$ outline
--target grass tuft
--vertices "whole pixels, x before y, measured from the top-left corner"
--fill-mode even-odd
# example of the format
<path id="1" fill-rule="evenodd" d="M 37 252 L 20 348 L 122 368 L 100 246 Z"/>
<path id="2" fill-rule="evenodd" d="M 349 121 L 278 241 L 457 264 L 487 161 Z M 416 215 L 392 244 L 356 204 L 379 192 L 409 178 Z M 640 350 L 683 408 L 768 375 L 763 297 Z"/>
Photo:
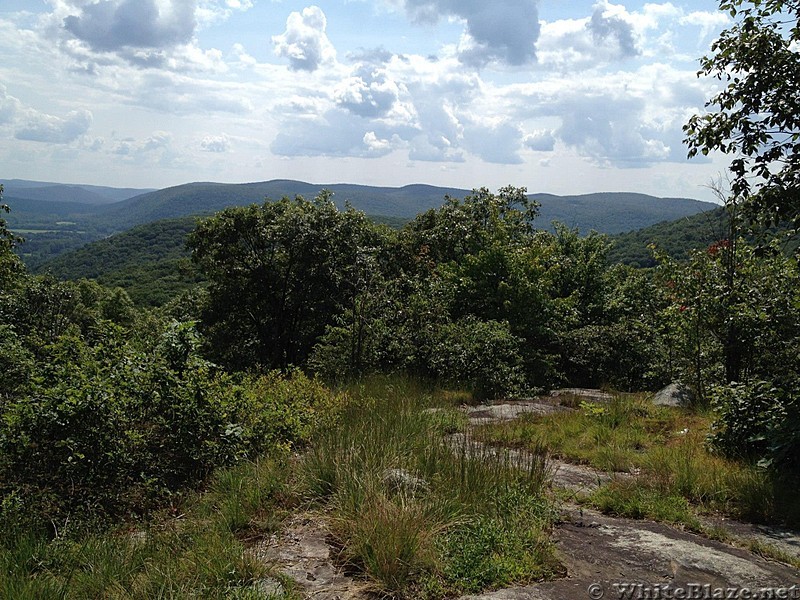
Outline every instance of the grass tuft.
<path id="1" fill-rule="evenodd" d="M 342 561 L 360 570 L 384 594 L 419 597 L 439 597 L 545 577 L 559 570 L 546 534 L 553 518 L 552 507 L 544 494 L 548 476 L 544 452 L 515 453 L 485 447 L 464 436 L 442 436 L 463 429 L 465 424 L 442 399 L 412 380 L 369 380 L 348 392 L 353 403 L 344 410 L 339 427 L 320 433 L 301 466 L 301 477 L 308 498 L 325 504 L 331 511 L 332 532 L 342 549 Z"/>

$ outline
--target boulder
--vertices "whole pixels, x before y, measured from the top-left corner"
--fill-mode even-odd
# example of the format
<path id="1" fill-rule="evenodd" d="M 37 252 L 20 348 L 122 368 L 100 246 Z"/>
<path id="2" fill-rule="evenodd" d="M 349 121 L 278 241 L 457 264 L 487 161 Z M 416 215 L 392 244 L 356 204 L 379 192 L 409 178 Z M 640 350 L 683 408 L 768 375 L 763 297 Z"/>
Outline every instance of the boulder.
<path id="1" fill-rule="evenodd" d="M 673 382 L 656 393 L 652 399 L 653 404 L 662 406 L 683 407 L 690 405 L 694 400 L 694 395 L 691 389 L 684 384 L 677 382 Z"/>

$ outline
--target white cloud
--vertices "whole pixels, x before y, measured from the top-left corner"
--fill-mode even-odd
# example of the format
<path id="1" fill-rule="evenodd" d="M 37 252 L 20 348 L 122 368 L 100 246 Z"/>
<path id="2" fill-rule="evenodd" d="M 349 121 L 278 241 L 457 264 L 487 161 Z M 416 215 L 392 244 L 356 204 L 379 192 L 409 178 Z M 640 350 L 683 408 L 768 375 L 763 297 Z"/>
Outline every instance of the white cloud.
<path id="1" fill-rule="evenodd" d="M 195 14 L 199 27 L 206 27 L 227 19 L 236 11 L 244 12 L 254 7 L 254 3 L 250 0 L 199 0 Z"/>
<path id="2" fill-rule="evenodd" d="M 11 123 L 18 113 L 21 107 L 20 101 L 16 98 L 7 94 L 6 87 L 0 83 L 0 124 Z"/>
<path id="3" fill-rule="evenodd" d="M 338 105 L 358 115 L 366 117 L 374 117 L 385 116 L 399 99 L 401 92 L 400 86 L 388 75 L 386 69 L 368 64 L 359 67 L 353 75 L 341 83 L 334 92 L 334 99 Z"/>
<path id="4" fill-rule="evenodd" d="M 383 139 L 378 137 L 374 131 L 369 131 L 364 135 L 363 140 L 364 144 L 367 148 L 369 153 L 375 156 L 383 156 L 404 145 L 405 145 L 404 141 L 396 134 L 391 137 L 391 139 Z"/>
<path id="5" fill-rule="evenodd" d="M 200 145 L 202 149 L 207 152 L 220 153 L 224 153 L 230 151 L 231 147 L 231 143 L 228 136 L 224 134 L 217 136 L 205 136 L 201 141 Z"/>
<path id="6" fill-rule="evenodd" d="M 23 124 L 15 133 L 15 139 L 40 142 L 66 144 L 75 140 L 88 131 L 92 121 L 92 113 L 86 109 L 71 112 L 63 119 L 58 117 L 41 113 L 34 111 L 30 111 Z"/>
<path id="7" fill-rule="evenodd" d="M 728 15 L 719 11 L 712 12 L 702 11 L 694 11 L 680 18 L 679 23 L 682 25 L 687 25 L 696 26 L 701 28 L 701 38 L 705 38 L 712 33 L 720 30 L 729 25 L 730 19 Z"/>
<path id="8" fill-rule="evenodd" d="M 519 127 L 508 122 L 494 124 L 477 121 L 466 124 L 464 128 L 464 145 L 467 150 L 487 163 L 506 164 L 519 164 L 523 162 L 520 154 L 522 133 Z"/>
<path id="9" fill-rule="evenodd" d="M 621 57 L 628 57 L 635 56 L 641 53 L 636 40 L 632 23 L 626 17 L 627 12 L 619 10 L 605 1 L 597 4 L 588 23 L 587 28 L 598 47 L 610 43 Z"/>
<path id="10" fill-rule="evenodd" d="M 286 30 L 283 34 L 272 37 L 275 54 L 289 60 L 289 68 L 293 70 L 314 72 L 323 64 L 335 60 L 336 52 L 326 33 L 327 19 L 323 11 L 317 5 L 304 8 L 302 12 L 292 12 L 287 19 Z"/>
<path id="11" fill-rule="evenodd" d="M 67 16 L 63 21 L 63 28 L 75 37 L 87 43 L 94 51 L 115 51 L 124 48 L 168 48 L 191 41 L 196 26 L 195 11 L 196 7 L 194 0 L 101 0 L 94 3 L 81 3 L 79 13 Z"/>
<path id="12" fill-rule="evenodd" d="M 551 129 L 546 129 L 542 130 L 537 130 L 523 138 L 523 144 L 529 149 L 540 152 L 552 152 L 555 147 L 556 140 Z"/>
<path id="13" fill-rule="evenodd" d="M 325 156 L 346 157 L 374 157 L 382 139 L 392 139 L 392 133 L 385 127 L 340 109 L 333 109 L 314 119 L 298 119 L 286 123 L 271 144 L 270 149 L 274 154 L 292 157 L 302 156 L 307 157 Z"/>
<path id="14" fill-rule="evenodd" d="M 480 66 L 496 61 L 512 65 L 523 65 L 535 61 L 536 55 L 535 45 L 539 35 L 538 0 L 496 0 L 492 3 L 485 0 L 405 0 L 406 9 L 413 19 L 419 22 L 437 22 L 440 18 L 454 17 L 464 21 L 466 26 L 465 32 L 467 37 L 461 42 L 459 56 L 463 62 Z"/>

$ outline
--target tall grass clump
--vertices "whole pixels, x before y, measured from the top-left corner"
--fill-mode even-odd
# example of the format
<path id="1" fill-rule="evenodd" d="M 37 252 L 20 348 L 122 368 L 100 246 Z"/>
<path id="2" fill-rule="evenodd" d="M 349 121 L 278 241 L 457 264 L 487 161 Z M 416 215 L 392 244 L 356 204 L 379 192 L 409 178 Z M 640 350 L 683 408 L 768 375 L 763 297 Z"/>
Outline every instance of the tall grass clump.
<path id="1" fill-rule="evenodd" d="M 364 573 L 381 592 L 397 595 L 438 597 L 546 577 L 558 569 L 547 535 L 553 512 L 544 492 L 548 476 L 543 453 L 529 452 L 523 456 L 504 451 L 497 452 L 453 432 L 455 422 L 451 413 L 420 383 L 406 379 L 381 378 L 368 380 L 350 390 L 351 401 L 341 416 L 338 427 L 319 433 L 300 469 L 307 495 L 331 509 L 332 532 L 341 546 L 341 561 Z"/>
<path id="2" fill-rule="evenodd" d="M 800 503 L 795 492 L 797 484 L 744 460 L 733 460 L 720 455 L 708 442 L 714 415 L 706 406 L 687 409 L 652 405 L 647 395 L 621 394 L 604 403 L 581 402 L 574 411 L 541 416 L 525 415 L 511 422 L 490 424 L 479 428 L 476 433 L 482 440 L 512 448 L 537 448 L 543 444 L 553 456 L 569 461 L 589 465 L 608 472 L 634 474 L 635 477 L 617 477 L 594 493 L 589 501 L 608 513 L 635 518 L 650 518 L 699 528 L 696 512 L 719 512 L 749 521 L 797 526 L 800 522 Z"/>
<path id="3" fill-rule="evenodd" d="M 663 444 L 673 432 L 681 428 L 683 421 L 680 414 L 663 407 L 651 406 L 643 396 L 616 396 L 610 401 L 601 403 L 581 402 L 573 412 L 561 412 L 545 416 L 525 415 L 511 422 L 490 424 L 481 427 L 476 434 L 486 441 L 509 446 L 535 448 L 543 444 L 553 456 L 611 472 L 625 472 L 642 466 L 643 457 L 649 449 Z"/>
<path id="4" fill-rule="evenodd" d="M 683 435 L 662 446 L 650 449 L 643 459 L 641 475 L 628 481 L 614 481 L 594 494 L 593 501 L 607 512 L 634 517 L 644 517 L 693 525 L 698 521 L 688 514 L 690 506 L 702 512 L 719 512 L 751 522 L 789 525 L 796 527 L 800 522 L 800 505 L 793 487 L 770 471 L 745 462 L 730 460 L 708 451 L 704 431 L 694 431 Z M 676 506 L 682 508 L 666 516 Z"/>
<path id="5" fill-rule="evenodd" d="M 269 574 L 266 565 L 246 548 L 245 539 L 251 535 L 264 534 L 275 529 L 284 509 L 280 506 L 286 485 L 287 469 L 283 461 L 263 459 L 218 472 L 210 483 L 209 491 L 189 501 L 178 516 L 165 515 L 137 528 L 126 526 L 100 533 L 51 539 L 46 533 L 20 529 L 6 530 L 0 544 L 0 597 L 31 600 L 103 598 L 111 599 L 202 598 L 225 600 L 232 598 L 258 598 L 253 583 Z"/>

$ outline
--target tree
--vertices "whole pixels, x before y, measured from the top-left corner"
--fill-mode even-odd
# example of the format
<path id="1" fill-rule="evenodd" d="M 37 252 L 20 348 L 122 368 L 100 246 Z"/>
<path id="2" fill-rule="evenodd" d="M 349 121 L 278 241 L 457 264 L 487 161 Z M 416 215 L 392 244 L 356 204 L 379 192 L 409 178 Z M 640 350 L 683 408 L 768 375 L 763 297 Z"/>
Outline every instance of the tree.
<path id="1" fill-rule="evenodd" d="M 189 238 L 193 259 L 210 282 L 209 291 L 201 317 L 201 328 L 208 338 L 215 358 L 234 368 L 267 367 L 282 367 L 302 364 L 325 329 L 343 309 L 354 307 L 354 296 L 362 292 L 359 274 L 360 260 L 365 248 L 377 248 L 383 245 L 381 231 L 361 213 L 351 208 L 340 212 L 330 199 L 331 193 L 323 192 L 312 201 L 299 197 L 245 207 L 230 208 L 201 223 Z"/>
<path id="2" fill-rule="evenodd" d="M 0 217 L 0 291 L 9 285 L 14 276 L 24 271 L 22 263 L 13 252 L 13 248 L 22 240 L 18 237 L 8 230 L 6 220 Z M 3 189 L 2 183 L 0 185 L 0 214 L 9 212 L 10 210 L 8 206 L 2 203 Z"/>
<path id="3" fill-rule="evenodd" d="M 702 59 L 698 76 L 712 76 L 724 83 L 724 87 L 705 104 L 712 112 L 693 116 L 684 127 L 690 157 L 715 151 L 736 156 L 729 165 L 732 173 L 731 190 L 734 196 L 747 200 L 751 217 L 766 224 L 790 223 L 796 231 L 800 226 L 800 54 L 796 49 L 800 39 L 800 3 L 795 0 L 720 0 L 720 8 L 737 20 L 712 45 L 713 54 Z"/>
<path id="4" fill-rule="evenodd" d="M 526 196 L 526 188 L 507 186 L 499 189 L 497 195 L 484 188 L 476 189 L 462 201 L 446 195 L 444 205 L 437 209 L 431 209 L 419 215 L 404 227 L 401 233 L 401 244 L 406 254 L 410 254 L 417 265 L 436 265 L 454 261 L 458 262 L 465 256 L 476 253 L 493 245 L 525 245 L 533 232 L 532 222 L 538 214 L 540 204 Z"/>

